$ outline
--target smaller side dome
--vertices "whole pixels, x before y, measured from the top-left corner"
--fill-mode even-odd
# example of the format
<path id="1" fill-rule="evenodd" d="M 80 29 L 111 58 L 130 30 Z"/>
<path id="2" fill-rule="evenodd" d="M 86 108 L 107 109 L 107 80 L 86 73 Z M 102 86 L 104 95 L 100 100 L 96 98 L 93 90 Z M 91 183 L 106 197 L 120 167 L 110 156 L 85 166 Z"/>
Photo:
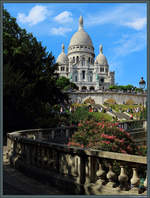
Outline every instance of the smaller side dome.
<path id="1" fill-rule="evenodd" d="M 101 44 L 99 48 L 100 50 L 99 54 L 96 58 L 95 63 L 98 63 L 100 65 L 108 65 L 107 59 L 106 58 L 103 54 L 103 47 Z"/>
<path id="2" fill-rule="evenodd" d="M 58 57 L 56 62 L 59 64 L 66 64 L 64 63 L 68 62 L 68 58 L 65 53 L 64 51 L 65 47 L 63 43 L 62 45 L 62 51 L 60 55 Z"/>

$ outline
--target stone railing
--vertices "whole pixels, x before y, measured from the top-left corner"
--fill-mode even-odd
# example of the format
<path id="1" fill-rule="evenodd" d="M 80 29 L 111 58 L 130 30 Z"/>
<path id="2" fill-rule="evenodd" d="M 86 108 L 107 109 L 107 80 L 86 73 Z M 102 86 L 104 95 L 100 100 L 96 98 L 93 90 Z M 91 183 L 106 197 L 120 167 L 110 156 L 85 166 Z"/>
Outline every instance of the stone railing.
<path id="1" fill-rule="evenodd" d="M 131 120 L 129 121 L 130 120 L 127 121 L 119 122 L 119 127 L 122 128 L 127 131 L 131 131 L 135 129 L 140 129 L 138 128 L 145 130 L 146 132 L 147 128 L 147 121 L 143 120 Z"/>
<path id="2" fill-rule="evenodd" d="M 40 181 L 52 183 L 53 185 L 57 185 L 60 189 L 66 190 L 66 194 L 91 194 L 95 195 L 102 194 L 110 194 L 133 195 L 138 194 L 138 189 L 140 180 L 140 176 L 144 178 L 144 190 L 143 194 L 147 193 L 146 189 L 147 187 L 147 180 L 146 173 L 147 161 L 146 157 L 140 156 L 109 152 L 99 150 L 87 149 L 83 149 L 75 147 L 69 147 L 66 145 L 59 144 L 46 141 L 43 141 L 41 137 L 44 137 L 45 130 L 40 129 L 40 134 L 38 130 L 29 130 L 10 133 L 9 132 L 7 140 L 8 154 L 8 158 L 11 164 L 15 167 L 23 171 L 27 174 L 35 176 L 40 179 Z M 37 136 L 35 135 L 37 132 Z"/>
<path id="3" fill-rule="evenodd" d="M 50 142 L 65 144 L 68 143 L 69 138 L 71 137 L 73 133 L 77 130 L 77 127 L 60 127 L 56 128 L 40 129 L 34 129 L 18 131 L 17 132 L 9 133 L 8 136 L 9 138 L 13 133 L 13 136 L 22 138 L 26 138 L 30 139 L 43 141 Z"/>

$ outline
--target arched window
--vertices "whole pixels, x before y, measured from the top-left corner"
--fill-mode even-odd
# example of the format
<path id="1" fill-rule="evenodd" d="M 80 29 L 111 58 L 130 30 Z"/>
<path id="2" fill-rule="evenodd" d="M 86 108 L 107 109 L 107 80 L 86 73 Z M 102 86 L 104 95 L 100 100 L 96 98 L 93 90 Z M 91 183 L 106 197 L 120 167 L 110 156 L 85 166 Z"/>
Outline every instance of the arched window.
<path id="1" fill-rule="evenodd" d="M 75 61 L 75 57 L 73 57 L 73 64 Z"/>
<path id="2" fill-rule="evenodd" d="M 93 80 L 93 73 L 91 72 L 89 72 L 88 76 L 89 82 L 92 82 Z"/>
<path id="3" fill-rule="evenodd" d="M 85 79 L 85 71 L 82 71 L 82 79 Z"/>
<path id="4" fill-rule="evenodd" d="M 76 59 L 76 63 L 80 62 L 79 61 L 79 56 L 77 56 Z"/>
<path id="5" fill-rule="evenodd" d="M 90 64 L 90 58 L 89 56 L 88 61 Z"/>
<path id="6" fill-rule="evenodd" d="M 85 64 L 85 58 L 83 56 L 82 61 L 82 66 L 86 65 Z"/>
<path id="7" fill-rule="evenodd" d="M 77 74 L 75 77 L 75 82 L 79 81 L 78 80 Z"/>

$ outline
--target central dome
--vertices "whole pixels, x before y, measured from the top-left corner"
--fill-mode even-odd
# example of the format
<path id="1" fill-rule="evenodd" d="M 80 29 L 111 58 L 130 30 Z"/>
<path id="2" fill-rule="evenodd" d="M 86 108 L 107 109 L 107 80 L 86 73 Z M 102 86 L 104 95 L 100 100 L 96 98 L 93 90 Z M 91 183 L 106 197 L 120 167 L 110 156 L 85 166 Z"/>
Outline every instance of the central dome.
<path id="1" fill-rule="evenodd" d="M 77 32 L 73 35 L 70 42 L 69 47 L 71 46 L 78 45 L 82 45 L 91 46 L 93 48 L 92 40 L 91 39 L 89 35 L 84 31 L 83 26 L 83 18 L 84 17 L 80 16 L 79 23 L 79 28 Z"/>

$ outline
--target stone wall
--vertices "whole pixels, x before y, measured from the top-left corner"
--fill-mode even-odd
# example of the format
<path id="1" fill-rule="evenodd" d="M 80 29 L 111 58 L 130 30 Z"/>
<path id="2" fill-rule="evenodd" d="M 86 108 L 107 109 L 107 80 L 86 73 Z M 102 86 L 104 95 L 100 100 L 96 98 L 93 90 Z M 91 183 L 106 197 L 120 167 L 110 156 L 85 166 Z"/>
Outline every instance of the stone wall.
<path id="1" fill-rule="evenodd" d="M 90 97 L 95 100 L 95 103 L 98 104 L 104 104 L 104 103 L 107 99 L 111 98 L 115 99 L 115 100 L 117 104 L 121 104 L 125 103 L 130 99 L 132 99 L 135 103 L 136 104 L 142 104 L 146 105 L 147 94 L 141 94 L 125 93 L 117 92 L 105 91 L 93 92 L 95 91 L 87 92 L 83 92 L 77 91 L 79 92 L 70 92 L 69 95 L 70 99 L 75 102 L 83 103 L 86 99 Z"/>

